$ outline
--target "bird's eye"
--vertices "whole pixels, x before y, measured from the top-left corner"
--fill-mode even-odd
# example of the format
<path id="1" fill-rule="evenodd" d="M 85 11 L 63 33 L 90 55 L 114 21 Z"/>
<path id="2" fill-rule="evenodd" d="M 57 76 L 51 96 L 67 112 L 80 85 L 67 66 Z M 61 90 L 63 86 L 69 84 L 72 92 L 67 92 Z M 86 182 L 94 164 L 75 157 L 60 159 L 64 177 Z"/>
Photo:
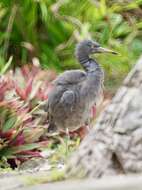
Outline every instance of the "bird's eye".
<path id="1" fill-rule="evenodd" d="M 94 46 L 96 48 L 100 47 L 100 45 L 95 43 Z"/>

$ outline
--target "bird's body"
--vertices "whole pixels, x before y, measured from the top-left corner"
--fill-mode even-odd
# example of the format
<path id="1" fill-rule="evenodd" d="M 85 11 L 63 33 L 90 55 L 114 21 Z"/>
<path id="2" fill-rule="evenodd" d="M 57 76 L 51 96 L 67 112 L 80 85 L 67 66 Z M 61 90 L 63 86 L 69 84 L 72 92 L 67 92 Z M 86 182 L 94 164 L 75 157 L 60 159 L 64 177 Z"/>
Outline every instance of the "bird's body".
<path id="1" fill-rule="evenodd" d="M 74 70 L 66 71 L 62 74 L 58 76 L 54 83 L 54 88 L 50 93 L 48 99 L 47 111 L 48 111 L 49 123 L 51 126 L 55 126 L 60 130 L 65 132 L 67 128 L 69 131 L 73 131 L 84 125 L 89 120 L 91 113 L 91 107 L 95 104 L 102 93 L 102 89 L 104 76 L 103 71 L 97 62 L 89 57 L 90 52 L 89 52 L 92 45 L 96 48 L 100 46 L 95 42 L 89 41 L 91 40 L 87 40 L 80 43 L 77 47 L 76 56 L 78 60 L 83 67 L 85 71 L 79 70 Z"/>

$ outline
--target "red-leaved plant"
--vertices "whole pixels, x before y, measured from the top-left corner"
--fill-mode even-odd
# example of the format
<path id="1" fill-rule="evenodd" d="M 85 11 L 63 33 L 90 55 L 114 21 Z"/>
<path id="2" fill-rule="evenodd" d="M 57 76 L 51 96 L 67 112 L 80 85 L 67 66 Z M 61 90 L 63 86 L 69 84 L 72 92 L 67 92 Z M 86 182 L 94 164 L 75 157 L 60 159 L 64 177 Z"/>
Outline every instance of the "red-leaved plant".
<path id="1" fill-rule="evenodd" d="M 22 68 L 18 68 L 14 71 L 10 71 L 4 75 L 0 79 L 0 116 L 1 114 L 0 121 L 0 159 L 5 158 L 11 165 L 13 167 L 17 166 L 17 163 L 20 163 L 31 157 L 41 157 L 40 150 L 39 150 L 42 146 L 47 144 L 48 141 L 43 142 L 42 138 L 41 138 L 47 128 L 46 116 L 44 112 L 41 108 L 42 103 L 48 99 L 48 94 L 52 87 L 51 82 L 55 77 L 57 75 L 52 71 L 44 71 L 39 67 L 32 65 L 24 65 Z"/>

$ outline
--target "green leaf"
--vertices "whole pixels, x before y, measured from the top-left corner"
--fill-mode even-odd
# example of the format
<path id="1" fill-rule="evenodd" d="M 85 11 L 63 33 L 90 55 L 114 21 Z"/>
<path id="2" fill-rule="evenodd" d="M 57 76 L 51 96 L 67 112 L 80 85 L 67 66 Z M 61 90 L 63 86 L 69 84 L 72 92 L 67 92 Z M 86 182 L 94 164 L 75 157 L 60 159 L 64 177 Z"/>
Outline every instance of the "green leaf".
<path id="1" fill-rule="evenodd" d="M 104 25 L 104 30 L 102 31 L 101 38 L 100 40 L 101 44 L 107 44 L 109 40 L 111 31 L 110 30 L 110 29 L 107 24 L 105 27 Z"/>
<path id="2" fill-rule="evenodd" d="M 10 56 L 9 60 L 8 61 L 3 68 L 0 73 L 3 74 L 7 71 L 10 66 L 12 62 L 13 56 Z"/>
<path id="3" fill-rule="evenodd" d="M 5 132 L 14 127 L 15 122 L 16 124 L 17 118 L 15 117 L 10 117 L 12 118 L 8 119 L 2 128 L 3 132 Z"/>
<path id="4" fill-rule="evenodd" d="M 11 147 L 7 147 L 1 150 L 0 153 L 0 157 L 3 156 L 7 157 L 8 158 L 12 157 L 13 155 L 21 152 L 24 151 L 32 150 L 37 148 L 41 147 L 41 145 L 37 143 L 31 143 L 33 144 L 19 145 L 21 146 Z"/>

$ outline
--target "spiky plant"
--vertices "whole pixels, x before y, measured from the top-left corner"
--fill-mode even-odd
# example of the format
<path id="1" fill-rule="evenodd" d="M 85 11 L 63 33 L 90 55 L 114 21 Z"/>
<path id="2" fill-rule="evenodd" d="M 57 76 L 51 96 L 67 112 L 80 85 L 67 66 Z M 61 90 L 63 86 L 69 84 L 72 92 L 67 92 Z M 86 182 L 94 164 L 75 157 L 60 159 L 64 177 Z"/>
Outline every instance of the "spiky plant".
<path id="1" fill-rule="evenodd" d="M 1 114 L 0 121 L 0 159 L 6 158 L 13 168 L 19 163 L 29 158 L 34 157 L 41 156 L 39 148 L 48 143 L 46 138 L 46 142 L 45 144 L 41 137 L 44 133 L 47 128 L 46 119 L 45 121 L 44 113 L 40 106 L 43 101 L 47 100 L 48 96 L 48 92 L 51 87 L 50 81 L 55 77 L 55 74 L 50 71 L 44 71 L 39 67 L 33 65 L 27 66 L 29 65 L 25 65 L 21 68 L 17 68 L 14 72 L 10 71 L 4 75 L 0 79 L 0 116 Z"/>

